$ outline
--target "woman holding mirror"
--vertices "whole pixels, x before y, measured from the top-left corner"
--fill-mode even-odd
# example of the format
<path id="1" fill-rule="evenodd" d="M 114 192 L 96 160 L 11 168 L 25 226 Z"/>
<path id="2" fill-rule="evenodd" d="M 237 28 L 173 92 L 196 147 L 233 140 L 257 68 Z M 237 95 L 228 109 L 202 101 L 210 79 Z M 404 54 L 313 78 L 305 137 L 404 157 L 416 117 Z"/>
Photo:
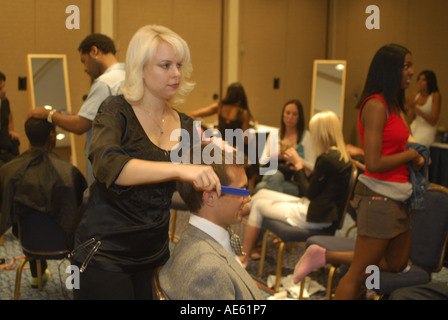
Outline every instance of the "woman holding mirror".
<path id="1" fill-rule="evenodd" d="M 126 78 L 122 89 L 123 95 L 110 97 L 103 102 L 93 124 L 93 135 L 89 153 L 97 182 L 92 189 L 90 198 L 75 234 L 75 247 L 93 238 L 101 243 L 90 261 L 82 254 L 75 255 L 74 260 L 77 265 L 89 263 L 80 280 L 80 289 L 75 291 L 75 299 L 153 299 L 151 282 L 153 270 L 166 262 L 169 256 L 169 244 L 168 233 L 171 198 L 175 189 L 175 180 L 191 181 L 197 189 L 210 190 L 216 189 L 220 196 L 220 181 L 210 166 L 171 163 L 170 154 L 181 138 L 179 129 L 184 129 L 193 137 L 193 119 L 173 109 L 192 91 L 193 85 L 189 80 L 191 69 L 190 52 L 187 44 L 180 36 L 165 27 L 152 25 L 140 28 L 130 41 L 126 59 Z"/>

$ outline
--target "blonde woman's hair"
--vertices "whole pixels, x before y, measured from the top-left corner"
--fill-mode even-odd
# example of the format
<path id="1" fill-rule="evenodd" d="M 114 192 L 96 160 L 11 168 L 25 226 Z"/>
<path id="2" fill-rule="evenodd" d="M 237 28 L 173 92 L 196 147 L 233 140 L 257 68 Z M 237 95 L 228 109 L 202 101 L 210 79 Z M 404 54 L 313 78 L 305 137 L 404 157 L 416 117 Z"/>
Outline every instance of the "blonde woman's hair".
<path id="1" fill-rule="evenodd" d="M 127 51 L 126 62 L 126 78 L 121 90 L 125 98 L 131 103 L 138 103 L 143 97 L 144 91 L 143 72 L 143 68 L 147 63 L 153 59 L 161 42 L 165 42 L 171 45 L 179 56 L 182 64 L 181 74 L 181 78 L 176 96 L 175 96 L 167 102 L 170 106 L 175 106 L 181 104 L 194 87 L 194 83 L 189 80 L 193 68 L 191 63 L 190 52 L 188 45 L 180 36 L 168 28 L 157 25 L 148 25 L 139 29 L 134 35 L 131 40 Z"/>
<path id="2" fill-rule="evenodd" d="M 319 155 L 327 151 L 328 149 L 333 147 L 338 149 L 341 154 L 341 158 L 346 162 L 350 161 L 350 156 L 347 150 L 343 135 L 339 117 L 333 111 L 323 111 L 314 115 L 309 122 L 309 128 L 311 139 L 317 155 Z"/>

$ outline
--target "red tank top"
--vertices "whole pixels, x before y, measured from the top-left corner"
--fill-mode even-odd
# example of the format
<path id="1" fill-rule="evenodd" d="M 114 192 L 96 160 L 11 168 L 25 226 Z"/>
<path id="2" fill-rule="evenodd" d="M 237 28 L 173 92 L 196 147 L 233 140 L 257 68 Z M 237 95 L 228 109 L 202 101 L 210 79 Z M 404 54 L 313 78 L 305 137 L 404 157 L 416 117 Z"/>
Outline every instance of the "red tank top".
<path id="1" fill-rule="evenodd" d="M 402 118 L 394 113 L 390 112 L 388 105 L 382 96 L 378 94 L 376 94 L 366 98 L 361 105 L 358 116 L 358 130 L 360 135 L 360 139 L 363 150 L 364 148 L 364 128 L 361 122 L 361 115 L 362 109 L 368 99 L 376 98 L 380 99 L 387 109 L 388 117 L 385 123 L 383 131 L 382 156 L 394 154 L 402 152 L 406 150 L 406 146 L 410 132 L 408 127 L 404 122 Z M 409 182 L 409 173 L 407 164 L 403 164 L 396 168 L 385 172 L 371 173 L 366 170 L 365 175 L 379 180 L 393 182 Z"/>

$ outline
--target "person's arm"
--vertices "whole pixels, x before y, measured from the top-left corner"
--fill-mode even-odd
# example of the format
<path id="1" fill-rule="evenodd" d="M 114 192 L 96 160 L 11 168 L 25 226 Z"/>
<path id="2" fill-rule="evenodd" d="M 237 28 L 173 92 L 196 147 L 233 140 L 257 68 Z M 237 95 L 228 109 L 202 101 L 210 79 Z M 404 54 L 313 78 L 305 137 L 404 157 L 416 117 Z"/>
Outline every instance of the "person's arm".
<path id="1" fill-rule="evenodd" d="M 59 112 L 55 112 L 52 117 L 52 122 L 56 125 L 67 131 L 80 135 L 86 132 L 90 129 L 92 125 L 92 121 L 81 116 L 68 114 L 63 114 Z"/>
<path id="2" fill-rule="evenodd" d="M 13 132 L 14 130 L 13 115 L 11 111 L 8 116 L 8 130 L 9 132 Z"/>
<path id="3" fill-rule="evenodd" d="M 209 116 L 217 113 L 218 111 L 218 107 L 219 103 L 217 102 L 206 107 L 199 109 L 188 114 L 191 118 L 195 119 Z"/>
<path id="4" fill-rule="evenodd" d="M 431 125 L 434 126 L 436 125 L 439 119 L 440 112 L 441 108 L 441 96 L 439 92 L 434 92 L 433 95 L 433 100 L 431 113 L 429 114 L 426 113 L 417 108 L 414 109 L 415 113 L 421 117 L 427 122 Z"/>
<path id="5" fill-rule="evenodd" d="M 388 171 L 392 170 L 410 161 L 419 161 L 420 155 L 416 150 L 411 148 L 399 153 L 383 156 L 382 153 L 383 129 L 387 119 L 385 105 L 378 99 L 374 98 L 367 101 L 362 110 L 361 119 L 363 125 L 365 129 L 364 134 L 364 140 L 365 164 L 368 171 L 372 173 Z"/>
<path id="6" fill-rule="evenodd" d="M 133 158 L 123 149 L 122 144 L 123 135 L 127 135 L 129 123 L 126 113 L 120 111 L 120 100 L 114 99 L 115 100 L 105 102 L 100 109 L 96 118 L 93 124 L 94 128 L 91 143 L 89 149 L 89 159 L 91 160 L 94 174 L 97 180 L 109 187 L 113 185 L 124 187 L 136 185 L 157 183 L 172 180 L 190 181 L 196 188 L 206 190 L 211 190 L 215 189 L 220 196 L 220 181 L 210 166 L 191 165 L 183 164 L 175 164 L 170 162 L 152 161 Z"/>
<path id="7" fill-rule="evenodd" d="M 285 160 L 292 165 L 295 171 L 293 176 L 293 180 L 298 184 L 299 194 L 303 195 L 307 193 L 310 186 L 310 182 L 309 177 L 312 171 L 304 164 L 302 159 L 294 148 L 288 148 L 284 153 Z"/>
<path id="8" fill-rule="evenodd" d="M 54 124 L 58 126 L 67 131 L 80 135 L 86 132 L 90 129 L 92 125 L 92 121 L 83 117 L 78 115 L 64 114 L 57 111 L 52 114 L 51 120 Z M 47 119 L 51 111 L 43 107 L 37 107 L 31 111 L 27 117 L 27 119 L 31 117 L 43 119 Z"/>
<path id="9" fill-rule="evenodd" d="M 242 128 L 241 128 L 243 131 L 244 132 L 248 129 L 250 128 L 250 120 L 251 120 L 249 112 L 247 110 L 243 110 L 242 115 L 241 113 L 241 118 Z"/>
<path id="10" fill-rule="evenodd" d="M 219 196 L 220 194 L 220 181 L 211 166 L 200 165 L 174 164 L 170 162 L 148 161 L 146 160 L 130 159 L 123 167 L 115 182 L 116 185 L 127 186 L 156 183 L 173 180 L 179 180 L 189 182 L 197 189 L 206 190 L 210 191 L 216 189 Z"/>
<path id="11" fill-rule="evenodd" d="M 11 139 L 15 140 L 19 140 L 20 136 L 14 131 L 13 117 L 12 112 L 10 112 L 8 118 L 8 129 Z"/>
<path id="12" fill-rule="evenodd" d="M 298 171 L 303 169 L 307 177 L 309 177 L 313 171 L 314 167 L 312 168 L 311 168 L 307 165 L 306 161 L 303 160 L 294 148 L 288 148 L 284 153 L 284 159 L 294 167 L 294 170 Z"/>
<path id="13" fill-rule="evenodd" d="M 415 100 L 417 92 L 413 94 L 411 98 L 406 100 L 406 108 L 407 110 L 405 119 L 407 124 L 411 124 L 415 117 L 416 102 Z"/>

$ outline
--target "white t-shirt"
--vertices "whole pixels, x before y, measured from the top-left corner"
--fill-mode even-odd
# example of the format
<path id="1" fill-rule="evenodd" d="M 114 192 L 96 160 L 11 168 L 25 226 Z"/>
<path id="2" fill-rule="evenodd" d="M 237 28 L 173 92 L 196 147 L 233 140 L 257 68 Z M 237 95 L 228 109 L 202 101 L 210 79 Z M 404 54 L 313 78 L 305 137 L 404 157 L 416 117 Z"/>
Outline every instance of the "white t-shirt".
<path id="1" fill-rule="evenodd" d="M 125 63 L 116 63 L 108 68 L 105 72 L 94 81 L 90 89 L 88 96 L 79 110 L 78 115 L 89 120 L 93 121 L 95 118 L 99 108 L 103 101 L 108 97 L 112 95 L 118 95 L 125 80 Z M 92 184 L 94 180 L 90 161 L 87 158 L 87 165 L 86 172 L 88 185 Z M 86 149 L 88 152 L 92 136 L 92 127 L 86 132 Z"/>

